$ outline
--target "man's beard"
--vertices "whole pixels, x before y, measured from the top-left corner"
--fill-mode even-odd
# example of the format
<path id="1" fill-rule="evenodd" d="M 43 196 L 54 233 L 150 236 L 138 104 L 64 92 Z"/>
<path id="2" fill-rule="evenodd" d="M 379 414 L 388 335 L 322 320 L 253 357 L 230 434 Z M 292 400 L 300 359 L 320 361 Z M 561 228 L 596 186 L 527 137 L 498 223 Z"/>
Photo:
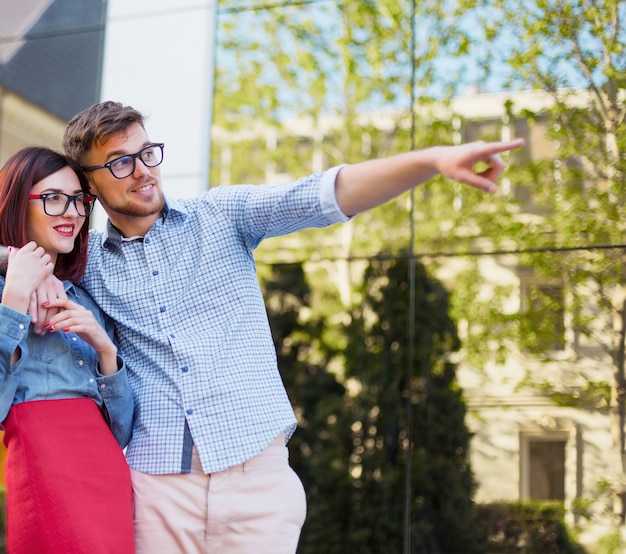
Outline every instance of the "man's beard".
<path id="1" fill-rule="evenodd" d="M 120 215 L 128 217 L 146 217 L 161 213 L 165 204 L 163 193 L 159 193 L 159 203 L 141 204 L 120 203 L 120 205 L 115 205 L 107 204 L 108 209 Z"/>

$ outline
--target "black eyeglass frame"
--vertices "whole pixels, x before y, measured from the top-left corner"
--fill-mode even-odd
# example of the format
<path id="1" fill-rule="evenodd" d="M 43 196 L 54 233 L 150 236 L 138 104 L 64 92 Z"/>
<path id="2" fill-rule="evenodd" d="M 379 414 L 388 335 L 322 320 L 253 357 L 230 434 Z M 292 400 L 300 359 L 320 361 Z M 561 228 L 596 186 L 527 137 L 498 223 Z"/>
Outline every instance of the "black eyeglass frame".
<path id="1" fill-rule="evenodd" d="M 136 160 L 140 159 L 143 164 L 149 168 L 156 167 L 161 164 L 164 158 L 163 148 L 164 150 L 164 143 L 152 143 L 147 145 L 139 151 L 133 154 L 126 154 L 113 159 L 106 163 L 92 166 L 82 167 L 83 171 L 89 172 L 105 168 L 109 169 L 114 178 L 119 179 L 123 179 L 130 176 L 135 171 L 136 165 Z M 132 159 L 132 170 L 126 175 L 119 177 L 115 174 L 111 166 L 123 158 L 128 158 Z M 142 153 L 146 151 L 146 150 L 157 147 L 161 150 L 161 157 L 159 162 L 153 165 L 149 165 L 142 157 Z"/>
<path id="2" fill-rule="evenodd" d="M 35 200 L 42 199 L 43 205 L 44 213 L 51 217 L 56 217 L 64 215 L 67 211 L 69 209 L 70 203 L 73 203 L 78 215 L 85 218 L 91 214 L 96 199 L 95 195 L 83 193 L 76 195 L 68 195 L 64 193 L 56 192 L 48 192 L 50 193 L 34 194 L 29 194 L 29 200 Z M 60 213 L 52 214 L 48 212 L 46 201 L 51 196 L 62 196 L 66 197 L 66 201 L 64 209 Z M 84 213 L 81 213 L 81 209 L 78 208 L 79 204 L 83 206 Z"/>

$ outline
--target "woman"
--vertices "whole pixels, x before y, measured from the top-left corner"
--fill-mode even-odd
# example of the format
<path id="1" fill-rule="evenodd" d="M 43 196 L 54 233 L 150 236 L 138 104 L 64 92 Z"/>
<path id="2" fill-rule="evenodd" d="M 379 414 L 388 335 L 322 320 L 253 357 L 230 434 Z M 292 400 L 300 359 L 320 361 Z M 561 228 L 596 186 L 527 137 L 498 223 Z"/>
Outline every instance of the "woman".
<path id="1" fill-rule="evenodd" d="M 134 552 L 130 476 L 122 450 L 130 438 L 134 404 L 125 369 L 100 309 L 86 293 L 74 285 L 83 274 L 86 264 L 89 215 L 96 197 L 89 195 L 87 181 L 81 169 L 70 159 L 49 149 L 33 147 L 17 152 L 0 171 L 0 244 L 10 245 L 6 279 L 0 279 L 0 420 L 5 430 L 8 551 L 12 554 L 89 553 L 125 554 Z M 59 312 L 44 323 L 48 332 L 43 335 L 34 334 L 28 312 L 30 298 L 40 283 L 52 274 L 63 280 L 64 298 L 49 304 Z"/>

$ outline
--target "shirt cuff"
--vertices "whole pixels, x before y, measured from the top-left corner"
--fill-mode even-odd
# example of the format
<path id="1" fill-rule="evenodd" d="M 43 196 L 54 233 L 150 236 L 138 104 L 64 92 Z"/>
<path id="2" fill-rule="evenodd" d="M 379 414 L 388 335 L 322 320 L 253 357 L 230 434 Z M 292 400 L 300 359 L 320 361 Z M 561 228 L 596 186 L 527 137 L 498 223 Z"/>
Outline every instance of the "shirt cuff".
<path id="1" fill-rule="evenodd" d="M 340 170 L 348 164 L 344 164 L 331 168 L 322 174 L 320 185 L 320 201 L 323 212 L 332 223 L 345 222 L 349 221 L 351 217 L 347 216 L 342 212 L 337 203 L 335 191 L 335 184 L 337 176 Z"/>
<path id="2" fill-rule="evenodd" d="M 27 335 L 31 319 L 30 314 L 24 314 L 4 305 L 0 304 L 0 334 L 6 335 L 8 337 L 19 342 Z"/>
<path id="3" fill-rule="evenodd" d="M 128 378 L 125 365 L 121 357 L 117 356 L 118 371 L 110 375 L 103 375 L 98 372 L 98 374 L 96 378 L 99 390 L 103 398 L 117 396 L 121 395 L 129 385 Z"/>

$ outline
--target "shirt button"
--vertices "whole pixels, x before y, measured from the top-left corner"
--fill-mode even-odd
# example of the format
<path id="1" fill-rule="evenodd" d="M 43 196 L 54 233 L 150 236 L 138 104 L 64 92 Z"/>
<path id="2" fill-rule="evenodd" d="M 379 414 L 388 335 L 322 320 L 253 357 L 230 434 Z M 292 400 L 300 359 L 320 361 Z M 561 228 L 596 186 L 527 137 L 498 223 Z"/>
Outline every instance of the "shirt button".
<path id="1" fill-rule="evenodd" d="M 188 372 L 188 368 L 189 367 L 186 366 L 182 367 L 182 372 Z"/>
<path id="2" fill-rule="evenodd" d="M 92 378 L 90 378 L 89 381 L 89 383 L 94 383 L 94 379 Z"/>
<path id="3" fill-rule="evenodd" d="M 166 311 L 166 307 L 165 306 L 161 306 L 160 308 L 160 312 L 164 312 Z"/>
<path id="4" fill-rule="evenodd" d="M 104 389 L 106 388 L 106 384 L 102 383 L 101 385 L 100 383 L 100 389 Z"/>
<path id="5" fill-rule="evenodd" d="M 150 243 L 150 239 L 149 238 L 145 238 L 144 241 L 147 245 L 148 244 Z"/>
<path id="6" fill-rule="evenodd" d="M 193 409 L 189 409 L 185 412 L 189 415 L 192 415 L 193 413 Z"/>
<path id="7" fill-rule="evenodd" d="M 19 323 L 21 324 L 18 325 L 19 329 L 23 330 L 25 328 L 24 324 Z"/>
<path id="8" fill-rule="evenodd" d="M 155 276 L 159 274 L 159 271 L 158 270 L 154 270 L 152 273 L 153 276 Z"/>
<path id="9" fill-rule="evenodd" d="M 84 366 L 84 362 L 83 360 L 79 360 L 78 363 L 78 365 L 82 366 L 83 364 Z"/>
<path id="10" fill-rule="evenodd" d="M 72 337 L 72 341 L 75 342 L 77 341 L 77 338 L 76 337 Z"/>
<path id="11" fill-rule="evenodd" d="M 174 339 L 175 338 L 176 338 L 175 334 L 170 334 L 170 338 Z"/>

